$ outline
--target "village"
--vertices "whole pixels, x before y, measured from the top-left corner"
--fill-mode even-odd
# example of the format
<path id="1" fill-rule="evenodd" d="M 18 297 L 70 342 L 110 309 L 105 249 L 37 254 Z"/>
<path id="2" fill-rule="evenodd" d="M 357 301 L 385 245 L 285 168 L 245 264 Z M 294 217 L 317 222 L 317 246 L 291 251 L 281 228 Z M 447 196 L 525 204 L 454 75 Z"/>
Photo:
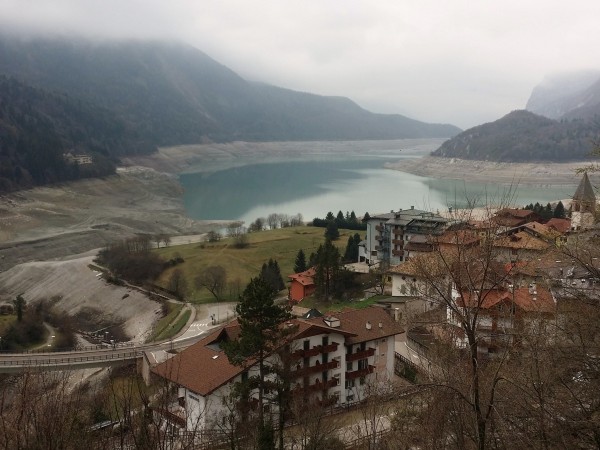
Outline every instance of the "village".
<path id="1" fill-rule="evenodd" d="M 476 412 L 481 402 L 495 409 L 494 395 L 499 396 L 498 383 L 504 370 L 514 370 L 513 363 L 523 370 L 532 354 L 531 342 L 561 343 L 569 340 L 568 350 L 586 343 L 565 335 L 573 315 L 597 310 L 599 270 L 595 230 L 597 201 L 588 176 L 584 173 L 565 217 L 543 218 L 531 209 L 495 208 L 487 217 L 459 210 L 442 215 L 410 207 L 368 217 L 365 239 L 360 242 L 358 260 L 346 268 L 356 272 L 374 272 L 381 277 L 382 294 L 371 307 L 345 310 L 332 314 L 302 307 L 302 300 L 315 292 L 315 269 L 290 275 L 289 298 L 293 314 L 277 327 L 287 331 L 262 359 L 255 357 L 242 362 L 230 361 L 224 349 L 242 333 L 238 319 L 210 331 L 202 340 L 179 353 L 153 353 L 144 357 L 144 379 L 149 383 L 167 383 L 172 394 L 169 401 L 154 410 L 164 421 L 172 436 L 237 437 L 249 432 L 243 428 L 258 414 L 262 421 L 283 427 L 293 415 L 296 426 L 301 419 L 291 411 L 299 405 L 321 418 L 371 401 L 381 402 L 413 392 L 413 387 L 433 383 L 450 387 L 452 372 L 471 374 L 482 381 L 451 386 L 471 400 L 469 404 Z M 376 443 L 395 428 L 390 419 L 359 430 L 358 436 Z M 536 347 L 536 357 L 554 360 L 556 349 Z M 485 432 L 491 417 L 475 413 L 477 421 Z M 583 350 L 583 357 L 594 362 L 597 356 L 593 350 Z M 572 377 L 582 376 L 582 368 L 569 369 Z M 245 384 L 247 389 L 241 397 L 233 395 Z M 595 399 L 589 409 L 592 416 L 598 403 Z M 289 397 L 282 397 L 282 385 L 286 385 Z M 262 383 L 247 383 L 262 378 Z M 443 439 L 453 435 L 449 430 Z"/>

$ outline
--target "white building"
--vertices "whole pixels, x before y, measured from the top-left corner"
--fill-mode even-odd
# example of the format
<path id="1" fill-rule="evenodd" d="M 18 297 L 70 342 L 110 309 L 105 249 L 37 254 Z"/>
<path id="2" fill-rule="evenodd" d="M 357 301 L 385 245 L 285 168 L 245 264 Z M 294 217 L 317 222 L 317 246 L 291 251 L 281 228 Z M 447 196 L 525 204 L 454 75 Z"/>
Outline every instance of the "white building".
<path id="1" fill-rule="evenodd" d="M 366 261 L 370 266 L 382 262 L 388 265 L 396 265 L 408 259 L 409 251 L 406 247 L 416 235 L 421 239 L 415 239 L 420 246 L 427 243 L 421 237 L 441 234 L 449 221 L 439 215 L 426 211 L 414 209 L 411 205 L 410 209 L 370 216 L 367 222 L 367 233 L 364 248 L 364 253 Z"/>
<path id="2" fill-rule="evenodd" d="M 404 331 L 381 307 L 372 307 L 361 310 L 351 310 L 338 313 L 335 317 L 328 316 L 309 319 L 293 319 L 282 326 L 293 327 L 293 333 L 280 348 L 283 356 L 291 362 L 293 396 L 311 404 L 338 406 L 359 401 L 364 397 L 364 389 L 368 382 L 387 381 L 392 378 L 394 371 L 394 337 Z M 238 338 L 240 325 L 234 322 L 212 332 L 199 342 L 154 368 L 153 373 L 177 386 L 178 400 L 166 411 L 162 411 L 167 419 L 172 418 L 172 425 L 191 430 L 213 430 L 220 421 L 228 420 L 227 402 L 233 384 L 258 374 L 257 363 L 245 367 L 234 365 L 230 362 L 221 347 L 222 342 Z M 278 364 L 283 359 L 278 353 L 269 356 L 269 364 Z M 273 412 L 271 406 L 265 405 L 265 413 Z M 257 403 L 257 392 L 252 392 L 253 401 Z"/>

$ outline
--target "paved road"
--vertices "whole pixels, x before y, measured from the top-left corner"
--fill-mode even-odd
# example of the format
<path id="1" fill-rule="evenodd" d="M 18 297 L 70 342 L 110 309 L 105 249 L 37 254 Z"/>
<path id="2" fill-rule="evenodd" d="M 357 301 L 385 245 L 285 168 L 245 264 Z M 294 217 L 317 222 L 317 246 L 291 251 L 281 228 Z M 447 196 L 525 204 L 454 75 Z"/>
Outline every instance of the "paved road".
<path id="1" fill-rule="evenodd" d="M 186 330 L 176 338 L 154 343 L 121 343 L 112 347 L 92 346 L 78 350 L 66 352 L 51 352 L 7 353 L 0 354 L 0 373 L 19 372 L 28 369 L 55 370 L 64 370 L 117 365 L 134 360 L 141 357 L 145 351 L 172 350 L 185 348 L 200 340 L 209 330 L 215 327 L 212 317 L 214 314 L 215 322 L 224 321 L 233 317 L 233 304 L 213 304 L 202 307 L 198 312 L 197 319 Z"/>

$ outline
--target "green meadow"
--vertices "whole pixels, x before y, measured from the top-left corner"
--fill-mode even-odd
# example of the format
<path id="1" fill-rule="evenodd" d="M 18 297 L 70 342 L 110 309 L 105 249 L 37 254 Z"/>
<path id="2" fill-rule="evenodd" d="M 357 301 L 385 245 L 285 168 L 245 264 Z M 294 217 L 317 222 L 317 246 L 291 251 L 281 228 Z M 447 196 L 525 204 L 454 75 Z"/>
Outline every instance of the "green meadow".
<path id="1" fill-rule="evenodd" d="M 156 283 L 168 289 L 170 276 L 176 268 L 181 270 L 187 283 L 186 300 L 197 303 L 214 301 L 214 297 L 205 289 L 196 289 L 193 282 L 199 272 L 207 267 L 221 265 L 227 272 L 227 286 L 223 294 L 223 301 L 234 301 L 252 277 L 259 275 L 262 265 L 271 258 L 277 260 L 285 282 L 289 281 L 287 276 L 292 274 L 297 253 L 301 249 L 305 252 L 307 261 L 311 253 L 316 252 L 318 246 L 324 242 L 325 229 L 309 226 L 302 226 L 248 233 L 248 247 L 240 249 L 233 246 L 233 239 L 228 238 L 212 243 L 205 242 L 166 247 L 154 250 L 167 260 L 180 256 L 184 259 L 184 262 L 163 272 Z M 340 230 L 340 238 L 335 242 L 343 255 L 349 237 L 357 231 L 349 230 Z"/>

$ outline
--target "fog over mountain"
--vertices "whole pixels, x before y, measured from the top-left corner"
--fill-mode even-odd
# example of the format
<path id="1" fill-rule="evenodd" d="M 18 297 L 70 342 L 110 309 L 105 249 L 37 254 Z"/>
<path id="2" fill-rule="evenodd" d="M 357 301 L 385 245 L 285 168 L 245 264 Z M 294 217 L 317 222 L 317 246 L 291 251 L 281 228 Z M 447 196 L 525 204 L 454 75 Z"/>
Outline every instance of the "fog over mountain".
<path id="1" fill-rule="evenodd" d="M 533 89 L 526 106 L 526 110 L 554 119 L 560 119 L 568 114 L 570 118 L 588 116 L 591 108 L 600 103 L 600 70 L 587 70 L 549 76 Z M 582 109 L 578 112 L 574 110 Z"/>

